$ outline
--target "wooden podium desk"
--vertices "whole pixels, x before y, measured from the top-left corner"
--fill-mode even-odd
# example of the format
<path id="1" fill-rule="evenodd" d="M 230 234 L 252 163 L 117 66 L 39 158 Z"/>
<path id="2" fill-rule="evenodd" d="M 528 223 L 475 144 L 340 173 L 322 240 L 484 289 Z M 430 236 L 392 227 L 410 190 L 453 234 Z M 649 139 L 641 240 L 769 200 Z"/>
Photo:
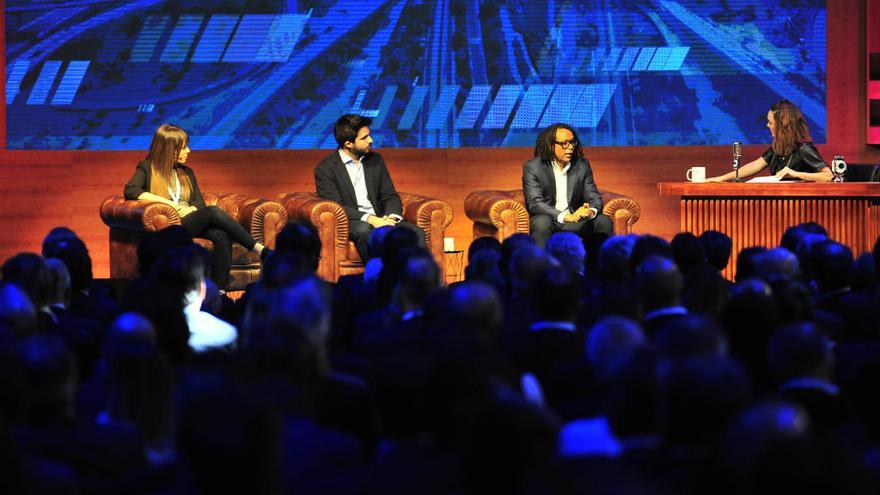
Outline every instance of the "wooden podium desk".
<path id="1" fill-rule="evenodd" d="M 698 235 L 707 230 L 717 230 L 731 237 L 733 244 L 731 260 L 723 275 L 730 279 L 734 278 L 737 255 L 742 248 L 754 246 L 776 247 L 787 227 L 813 220 L 826 228 L 831 238 L 850 247 L 856 255 L 871 250 L 880 230 L 880 183 L 863 182 L 841 183 L 788 182 L 772 183 L 704 183 L 658 183 L 660 196 L 680 196 L 680 230 Z"/>

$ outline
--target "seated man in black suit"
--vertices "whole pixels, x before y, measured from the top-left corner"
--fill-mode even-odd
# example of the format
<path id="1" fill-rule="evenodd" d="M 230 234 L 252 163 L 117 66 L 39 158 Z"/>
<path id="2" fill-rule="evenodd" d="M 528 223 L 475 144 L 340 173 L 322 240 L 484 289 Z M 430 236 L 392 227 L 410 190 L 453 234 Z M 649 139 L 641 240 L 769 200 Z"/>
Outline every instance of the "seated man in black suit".
<path id="1" fill-rule="evenodd" d="M 585 157 L 574 129 L 566 124 L 554 124 L 542 131 L 536 140 L 535 157 L 524 164 L 522 180 L 526 206 L 530 216 L 530 233 L 542 248 L 551 234 L 559 230 L 574 231 L 582 235 L 591 232 L 596 232 L 613 235 L 613 225 L 609 218 L 601 213 L 603 205 L 589 162 Z"/>
<path id="2" fill-rule="evenodd" d="M 409 228 L 418 234 L 420 246 L 426 246 L 424 232 L 415 225 L 402 221 L 402 204 L 382 156 L 371 150 L 372 140 L 369 127 L 372 119 L 350 114 L 339 117 L 334 126 L 334 135 L 339 148 L 321 161 L 315 168 L 315 181 L 318 196 L 340 203 L 349 219 L 349 236 L 355 243 L 362 260 L 369 260 L 368 242 L 372 229 L 387 225 L 392 226 L 397 225 Z"/>

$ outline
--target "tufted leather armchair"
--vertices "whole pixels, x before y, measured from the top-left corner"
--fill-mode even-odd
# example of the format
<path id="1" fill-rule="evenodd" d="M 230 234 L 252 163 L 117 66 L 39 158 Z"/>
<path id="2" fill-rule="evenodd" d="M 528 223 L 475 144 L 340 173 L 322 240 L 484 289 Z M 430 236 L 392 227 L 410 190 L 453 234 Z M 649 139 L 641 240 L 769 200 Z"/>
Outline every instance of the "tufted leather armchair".
<path id="1" fill-rule="evenodd" d="M 340 205 L 332 201 L 320 198 L 315 193 L 297 192 L 278 195 L 278 201 L 285 207 L 289 220 L 312 224 L 317 230 L 322 242 L 322 255 L 318 270 L 319 276 L 329 281 L 336 281 L 340 276 L 361 273 L 364 268 L 364 263 L 357 251 L 353 242 L 349 240 L 349 225 L 347 216 Z M 427 247 L 440 267 L 445 279 L 445 271 L 443 241 L 445 229 L 451 224 L 453 216 L 452 207 L 446 202 L 441 200 L 399 191 L 403 207 L 403 216 L 405 220 L 423 229 L 426 235 Z"/>
<path id="2" fill-rule="evenodd" d="M 182 222 L 174 207 L 162 203 L 145 200 L 127 200 L 121 196 L 109 196 L 103 202 L 100 209 L 101 218 L 109 228 L 110 278 L 136 278 L 139 274 L 137 259 L 137 245 L 143 235 Z M 207 206 L 218 206 L 248 230 L 255 240 L 274 249 L 276 236 L 287 222 L 287 212 L 279 203 L 248 197 L 242 194 L 226 193 L 217 195 L 202 193 Z M 243 290 L 248 284 L 257 280 L 260 272 L 260 262 L 258 256 L 233 242 L 233 257 L 229 290 Z M 209 249 L 213 247 L 210 240 L 197 238 L 196 242 Z"/>
<path id="3" fill-rule="evenodd" d="M 529 215 L 526 209 L 522 190 L 482 190 L 470 193 L 465 200 L 465 213 L 473 222 L 473 238 L 491 236 L 501 241 L 516 233 L 529 233 L 530 228 Z M 631 234 L 632 227 L 640 217 L 640 206 L 631 198 L 607 191 L 600 191 L 604 204 L 603 213 L 612 220 L 615 235 Z"/>

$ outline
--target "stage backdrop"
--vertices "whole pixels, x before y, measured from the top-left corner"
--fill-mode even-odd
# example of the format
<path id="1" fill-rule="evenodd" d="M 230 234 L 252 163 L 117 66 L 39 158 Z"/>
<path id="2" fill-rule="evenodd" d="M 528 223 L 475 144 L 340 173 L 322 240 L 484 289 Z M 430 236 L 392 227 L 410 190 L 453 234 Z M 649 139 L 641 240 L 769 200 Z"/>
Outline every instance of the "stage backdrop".
<path id="1" fill-rule="evenodd" d="M 91 248 L 97 277 L 108 276 L 107 230 L 98 216 L 98 205 L 107 194 L 118 194 L 144 152 L 97 150 L 21 150 L 13 144 L 10 151 L 0 152 L 0 261 L 20 251 L 39 251 L 41 238 L 54 226 L 67 225 L 75 229 Z M 454 206 L 455 218 L 448 232 L 460 247 L 471 239 L 471 226 L 463 212 L 464 195 L 477 188 L 518 188 L 522 162 L 531 155 L 530 147 L 466 147 L 455 149 L 398 149 L 382 147 L 399 189 L 444 197 Z M 650 232 L 669 238 L 678 231 L 679 203 L 673 198 L 659 198 L 656 182 L 683 179 L 686 167 L 704 163 L 712 174 L 730 170 L 730 148 L 725 137 L 723 145 L 693 146 L 595 146 L 588 144 L 586 151 L 593 163 L 600 186 L 633 196 L 642 206 L 642 220 L 635 226 L 638 233 Z M 819 146 L 823 155 L 845 154 L 850 162 L 880 162 L 878 150 L 865 145 L 866 106 L 865 91 L 865 0 L 836 0 L 827 4 L 827 125 L 811 120 L 811 128 L 824 131 L 826 144 Z M 194 133 L 195 145 L 202 148 L 190 156 L 205 191 L 235 191 L 271 197 L 282 191 L 313 190 L 312 167 L 328 150 L 206 149 L 198 133 Z M 751 116 L 756 143 L 745 147 L 747 159 L 755 156 L 765 149 L 770 139 L 762 125 L 767 105 L 783 96 L 798 99 L 786 91 L 776 89 L 773 78 L 761 78 L 765 84 L 739 99 L 755 106 Z M 24 91 L 10 96 L 15 107 L 25 97 L 23 106 L 14 108 L 0 114 L 0 146 L 30 122 L 17 117 L 31 93 L 27 77 L 14 87 Z M 83 129 L 101 127 L 100 136 L 105 138 L 151 128 L 160 118 L 141 128 L 139 120 L 162 116 L 154 106 L 153 111 L 134 112 L 115 129 L 99 118 L 86 120 Z M 700 120 L 694 109 L 655 117 L 657 127 L 675 128 L 675 119 Z M 61 62 L 58 79 L 49 89 L 47 109 L 73 58 L 52 52 L 45 55 Z M 99 5 L 111 13 L 115 2 L 77 1 L 66 8 L 83 12 Z M 433 113 L 427 110 L 438 99 L 426 96 L 424 105 L 419 107 L 413 126 Z M 217 109 L 220 114 L 229 116 L 238 103 L 246 102 L 252 93 L 242 93 L 230 104 Z M 642 12 L 666 12 L 664 2 L 642 2 Z M 511 82 L 494 82 L 484 111 L 494 105 L 500 86 Z M 403 141 L 412 135 L 396 130 L 398 119 L 382 123 Z M 13 77 L 14 58 L 0 64 L 7 82 Z M 369 63 L 345 65 L 344 72 L 370 69 Z M 7 20 L 20 14 L 10 11 L 11 1 L 0 12 Z M 205 2 L 204 5 L 229 5 L 228 13 L 240 2 Z M 62 6 L 42 3 L 45 16 Z M 512 107 L 520 107 L 526 95 L 517 95 Z M 470 97 L 463 83 L 457 100 Z M 565 10 L 579 2 L 555 2 Z M 291 113 L 288 117 L 312 120 L 312 116 Z M 659 74 L 655 83 L 679 76 Z M 379 105 L 364 102 L 360 107 L 375 110 Z M 730 106 L 719 93 L 716 105 Z M 711 130 L 716 127 L 712 116 L 704 126 Z M 108 109 L 95 117 L 108 116 L 119 110 Z M 244 128 L 236 128 L 234 134 L 248 136 Z M 431 4 L 412 0 L 406 6 Z M 72 107 L 52 111 L 75 113 Z M 326 141 L 326 129 L 316 141 Z M 213 117 L 213 113 L 201 112 L 202 118 Z M 588 141 L 591 130 L 581 129 Z M 541 81 L 523 81 L 524 87 Z M 229 70 L 236 65 L 231 62 L 223 66 Z M 309 16 L 319 17 L 317 7 Z M 717 15 L 711 22 L 724 23 Z M 691 60 L 689 51 L 682 66 Z M 358 51 L 364 43 L 353 43 Z M 328 123 L 337 115 L 325 116 Z M 719 130 L 725 119 L 718 118 Z M 461 107 L 455 108 L 456 121 Z M 0 110 L 7 101 L 0 100 Z"/>
<path id="2" fill-rule="evenodd" d="M 539 129 L 563 120 L 580 129 L 583 142 L 590 146 L 699 145 L 767 142 L 765 116 L 768 102 L 789 98 L 803 109 L 817 144 L 826 141 L 826 1 L 736 0 L 709 2 L 702 0 L 624 0 L 613 2 L 545 0 L 468 0 L 198 1 L 158 0 L 35 2 L 31 0 L 6 0 L 8 143 L 10 149 L 138 150 L 146 148 L 156 126 L 169 121 L 190 131 L 193 149 L 309 149 L 335 146 L 330 125 L 341 114 L 351 112 L 376 117 L 372 133 L 379 147 L 532 146 Z"/>

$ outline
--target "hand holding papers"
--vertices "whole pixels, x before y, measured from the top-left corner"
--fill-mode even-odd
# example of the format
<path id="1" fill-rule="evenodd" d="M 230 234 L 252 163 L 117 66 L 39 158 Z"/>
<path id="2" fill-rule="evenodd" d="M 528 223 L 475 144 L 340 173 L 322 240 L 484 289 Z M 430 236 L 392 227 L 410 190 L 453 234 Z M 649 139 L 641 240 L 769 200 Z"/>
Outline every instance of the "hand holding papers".
<path id="1" fill-rule="evenodd" d="M 802 181 L 804 180 L 794 176 L 791 171 L 786 172 L 780 171 L 780 173 L 771 176 L 767 176 L 755 177 L 746 182 L 753 183 L 766 183 L 789 182 L 793 182 Z"/>

